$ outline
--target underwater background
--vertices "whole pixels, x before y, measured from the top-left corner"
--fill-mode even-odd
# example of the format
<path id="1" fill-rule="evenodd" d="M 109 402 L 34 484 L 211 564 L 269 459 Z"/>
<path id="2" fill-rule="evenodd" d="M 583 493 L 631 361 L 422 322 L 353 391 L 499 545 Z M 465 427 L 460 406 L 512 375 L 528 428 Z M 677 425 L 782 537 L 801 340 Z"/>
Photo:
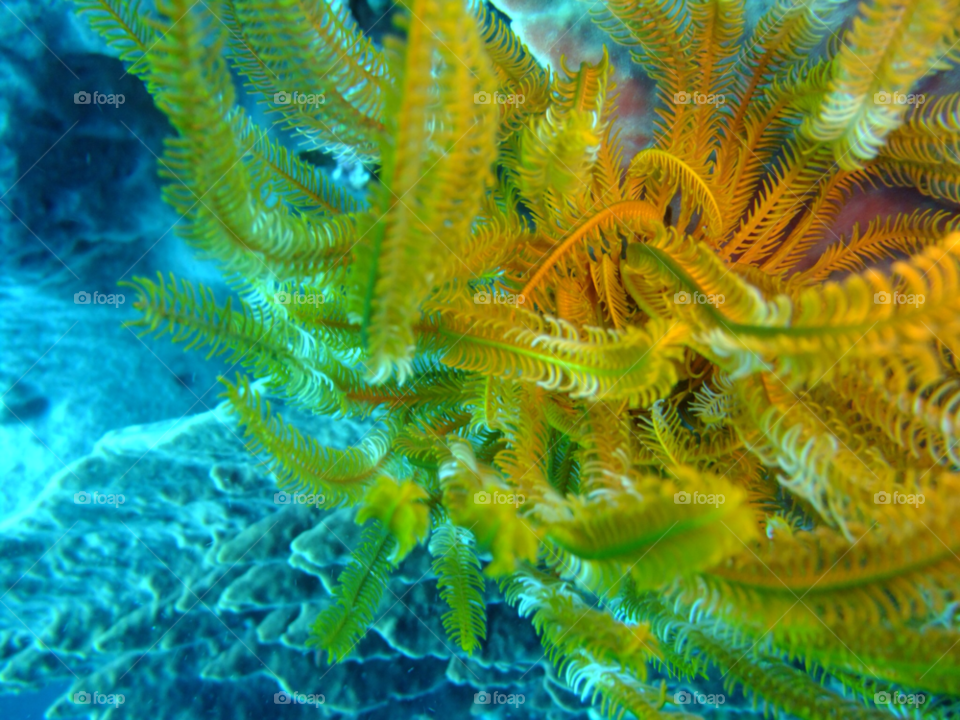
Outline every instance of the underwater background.
<path id="1" fill-rule="evenodd" d="M 427 550 L 418 546 L 392 579 L 376 623 L 347 661 L 332 665 L 306 646 L 309 630 L 360 535 L 352 507 L 326 512 L 289 502 L 258 458 L 247 450 L 237 420 L 220 405 L 218 377 L 232 366 L 122 326 L 134 317 L 132 290 L 117 283 L 163 271 L 203 283 L 225 297 L 232 292 L 214 266 L 197 260 L 174 230 L 179 218 L 161 201 L 156 162 L 172 129 L 143 86 L 65 1 L 57 0 L 1 0 L 0 5 L 0 383 L 0 606 L 0 718 L 469 718 L 594 718 L 600 715 L 559 680 L 532 626 L 505 603 L 494 582 L 486 581 L 487 639 L 472 658 L 449 647 L 438 610 L 438 590 Z M 495 3 L 543 64 L 597 62 L 605 38 L 590 21 L 588 3 L 565 0 L 505 0 Z M 653 133 L 653 83 L 631 64 L 626 49 L 609 47 L 621 93 L 623 142 L 631 154 L 649 144 Z M 761 718 L 740 693 L 725 694 L 719 677 L 693 685 L 668 681 L 668 694 L 686 691 L 723 699 L 687 708 L 701 717 Z M 340 448 L 359 443 L 368 424 L 311 416 L 270 399 L 321 444 Z M 301 148 L 278 130 L 302 159 L 315 164 L 334 182 L 360 196 L 370 176 L 361 166 Z M 356 0 L 349 5 L 358 23 L 375 40 L 390 29 L 393 5 L 386 0 Z M 880 191 L 860 200 L 839 226 L 874 206 L 897 207 L 897 195 Z M 747 2 L 748 26 L 772 3 Z M 239 103 L 256 119 L 260 109 L 241 94 Z M 114 101 L 84 102 L 86 93 L 98 93 Z M 485 692 L 504 700 L 484 703 Z M 840 3 L 838 17 L 853 5 Z"/>

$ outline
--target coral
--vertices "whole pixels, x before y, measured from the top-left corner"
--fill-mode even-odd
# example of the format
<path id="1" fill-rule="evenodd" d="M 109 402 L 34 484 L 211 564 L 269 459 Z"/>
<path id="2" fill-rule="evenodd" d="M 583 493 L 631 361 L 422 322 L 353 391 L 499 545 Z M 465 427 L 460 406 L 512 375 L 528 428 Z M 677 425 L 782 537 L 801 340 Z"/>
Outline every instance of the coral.
<path id="1" fill-rule="evenodd" d="M 79 0 L 82 7 L 145 84 L 176 130 L 161 160 L 166 199 L 184 219 L 179 232 L 204 256 L 217 261 L 241 297 L 222 303 L 207 289 L 176 278 L 135 279 L 137 327 L 225 357 L 262 382 L 225 380 L 225 395 L 249 442 L 283 486 L 321 493 L 334 505 L 357 506 L 363 532 L 308 640 L 332 662 L 350 658 L 411 548 L 432 547 L 448 637 L 473 654 L 490 633 L 479 607 L 479 566 L 532 624 L 567 685 L 608 714 L 655 718 L 686 702 L 653 680 L 652 667 L 681 682 L 704 676 L 710 666 L 773 714 L 805 718 L 870 718 L 913 712 L 944 714 L 959 691 L 960 630 L 954 618 L 958 572 L 956 420 L 960 242 L 952 212 L 883 217 L 811 259 L 854 190 L 870 182 L 912 188 L 949 207 L 958 202 L 957 95 L 908 100 L 916 82 L 953 62 L 960 8 L 941 0 L 867 3 L 837 42 L 821 17 L 833 3 L 775 3 L 746 40 L 743 6 L 731 0 L 608 0 L 593 18 L 658 83 L 657 141 L 626 160 L 613 127 L 618 104 L 609 55 L 555 73 L 540 66 L 500 16 L 476 3 L 413 0 L 379 46 L 363 35 L 342 5 L 318 0 L 159 1 L 152 14 L 125 0 Z M 365 201 L 356 205 L 252 122 L 236 104 L 231 68 L 268 103 L 270 115 L 318 149 L 358 159 L 377 172 Z M 315 413 L 375 419 L 367 441 L 347 450 L 327 448 L 264 403 L 261 387 Z"/>
<path id="2" fill-rule="evenodd" d="M 426 547 L 415 548 L 384 591 L 390 601 L 376 613 L 375 624 L 345 662 L 329 666 L 306 646 L 314 616 L 331 603 L 331 592 L 361 534 L 350 507 L 328 512 L 308 504 L 275 503 L 273 481 L 243 445 L 241 431 L 227 405 L 183 420 L 128 427 L 105 435 L 91 452 L 56 474 L 27 510 L 0 528 L 6 620 L 1 630 L 0 691 L 19 693 L 51 683 L 61 696 L 48 711 L 47 718 L 116 718 L 134 712 L 160 718 L 263 717 L 280 691 L 324 695 L 321 717 L 416 717 L 426 709 L 462 708 L 479 690 L 525 693 L 530 711 L 555 718 L 585 719 L 585 711 L 544 663 L 534 630 L 520 625 L 490 583 L 480 591 L 488 605 L 488 641 L 484 653 L 463 661 L 452 654 L 439 618 L 432 611 L 439 590 Z M 300 425 L 337 448 L 358 442 L 365 425 L 307 417 L 290 411 Z M 110 706 L 73 702 L 78 692 L 125 696 L 119 711 Z M 318 717 L 314 706 L 290 704 L 275 709 L 285 717 Z M 97 500 L 120 495 L 124 501 L 112 505 Z M 77 492 L 87 492 L 90 503 L 75 503 Z"/>

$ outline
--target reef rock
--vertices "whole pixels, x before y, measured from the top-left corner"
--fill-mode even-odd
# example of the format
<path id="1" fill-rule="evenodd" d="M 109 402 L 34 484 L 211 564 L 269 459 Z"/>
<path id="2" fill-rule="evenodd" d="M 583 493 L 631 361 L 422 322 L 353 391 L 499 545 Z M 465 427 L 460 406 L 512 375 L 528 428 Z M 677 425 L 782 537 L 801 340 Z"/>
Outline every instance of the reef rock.
<path id="1" fill-rule="evenodd" d="M 529 623 L 500 601 L 491 583 L 487 643 L 473 659 L 453 650 L 439 621 L 444 609 L 425 549 L 419 547 L 398 570 L 380 607 L 377 622 L 346 662 L 331 665 L 307 647 L 311 623 L 330 600 L 329 591 L 360 533 L 351 510 L 288 503 L 243 444 L 241 430 L 223 405 L 183 420 L 130 427 L 106 434 L 89 454 L 60 471 L 28 508 L 0 527 L 6 612 L 1 622 L 0 693 L 18 692 L 68 680 L 71 687 L 48 711 L 48 718 L 109 718 L 131 712 L 157 718 L 315 717 L 318 708 L 323 716 L 431 717 L 479 715 L 557 718 L 588 717 L 586 708 L 558 682 Z M 306 416 L 286 407 L 284 413 L 325 443 L 341 447 L 358 442 L 367 428 L 346 422 Z M 474 694 L 483 691 L 525 695 L 522 708 L 474 704 Z M 280 711 L 286 692 L 305 702 L 323 697 L 322 706 L 291 702 Z"/>

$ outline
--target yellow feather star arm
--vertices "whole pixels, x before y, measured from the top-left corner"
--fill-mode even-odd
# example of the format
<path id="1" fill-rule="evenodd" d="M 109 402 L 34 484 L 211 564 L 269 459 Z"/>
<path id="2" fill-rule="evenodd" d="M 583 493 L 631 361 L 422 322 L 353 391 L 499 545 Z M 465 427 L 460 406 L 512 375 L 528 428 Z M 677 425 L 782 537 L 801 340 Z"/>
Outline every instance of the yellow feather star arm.
<path id="1" fill-rule="evenodd" d="M 924 96 L 924 103 L 910 105 L 904 123 L 889 135 L 884 146 L 880 151 L 880 156 L 904 160 L 924 161 L 932 163 L 948 161 L 957 162 L 956 156 L 951 154 L 960 142 L 960 123 L 957 116 L 960 111 L 960 92 L 942 96 Z"/>
<path id="2" fill-rule="evenodd" d="M 202 286 L 197 290 L 187 281 L 179 281 L 171 275 L 169 284 L 159 275 L 157 284 L 140 277 L 129 283 L 139 293 L 133 306 L 141 312 L 141 317 L 129 325 L 143 329 L 143 333 L 170 334 L 174 342 L 186 342 L 186 348 L 209 347 L 208 357 L 227 354 L 231 363 L 239 362 L 257 375 L 267 378 L 268 387 L 282 389 L 294 402 L 315 406 L 319 412 L 333 412 L 338 409 L 344 392 L 361 392 L 364 385 L 358 373 L 341 360 L 334 348 L 316 344 L 308 335 L 301 333 L 290 323 L 259 308 L 253 308 L 241 302 L 236 311 L 231 298 L 223 305 L 218 305 L 211 290 Z"/>
<path id="3" fill-rule="evenodd" d="M 829 63 L 822 61 L 818 63 L 797 65 L 785 78 L 775 79 L 745 111 L 742 134 L 731 137 L 721 144 L 715 182 L 716 192 L 723 211 L 725 236 L 736 226 L 753 201 L 770 161 L 791 138 L 795 130 L 795 108 L 810 96 L 819 97 L 828 81 Z"/>
<path id="4" fill-rule="evenodd" d="M 908 97 L 914 84 L 929 72 L 950 46 L 960 12 L 960 4 L 953 0 L 875 0 L 870 5 L 861 5 L 861 13 L 845 36 L 843 45 L 833 63 L 832 81 L 816 116 L 805 122 L 803 130 L 810 138 L 832 145 L 837 163 L 845 170 L 857 169 L 866 161 L 874 158 L 888 134 L 902 123 L 908 107 Z"/>
<path id="5" fill-rule="evenodd" d="M 439 473 L 445 504 L 454 523 L 471 531 L 475 537 L 479 548 L 489 550 L 494 560 L 484 568 L 484 573 L 493 577 L 512 574 L 521 561 L 535 562 L 540 541 L 535 527 L 520 516 L 519 499 L 493 469 L 479 462 L 468 442 L 451 437 L 446 443 L 448 452 L 440 467 Z M 493 493 L 506 494 L 508 502 L 491 502 Z"/>
<path id="6" fill-rule="evenodd" d="M 150 93 L 154 94 L 158 88 L 150 82 L 149 65 L 146 61 L 146 53 L 156 42 L 158 35 L 142 5 L 141 0 L 73 0 L 74 4 L 93 30 L 97 31 L 111 47 L 118 51 L 120 59 L 127 65 L 127 71 L 137 76 L 145 82 Z"/>
<path id="7" fill-rule="evenodd" d="M 486 3 L 478 2 L 473 11 L 481 28 L 484 45 L 493 65 L 499 84 L 497 88 L 489 88 L 488 93 L 495 89 L 508 97 L 512 95 L 517 101 L 500 103 L 500 119 L 501 137 L 516 131 L 526 124 L 529 118 L 543 112 L 549 103 L 551 90 L 551 79 L 549 69 L 543 70 L 526 47 L 506 22 L 490 10 Z"/>
<path id="8" fill-rule="evenodd" d="M 913 505 L 902 505 L 882 523 L 851 527 L 858 542 L 854 545 L 835 531 L 824 527 L 790 537 L 780 536 L 758 545 L 692 580 L 679 582 L 676 597 L 684 605 L 696 604 L 698 613 L 722 616 L 737 627 L 759 634 L 769 629 L 774 644 L 803 653 L 807 645 L 830 647 L 828 643 L 810 640 L 854 627 L 899 628 L 905 635 L 915 631 L 904 624 L 938 617 L 953 601 L 953 588 L 960 575 L 956 553 L 960 539 L 943 510 L 956 506 L 957 476 L 942 474 L 935 485 L 925 486 Z M 869 663 L 870 655 L 877 652 L 868 636 L 858 639 L 855 633 L 844 633 L 854 656 L 867 658 L 865 671 L 883 674 L 886 662 Z M 960 633 L 950 631 L 956 640 Z"/>
<path id="9" fill-rule="evenodd" d="M 933 382 L 917 388 L 894 393 L 878 387 L 863 376 L 849 375 L 835 380 L 831 383 L 839 391 L 852 398 L 853 405 L 890 438 L 919 461 L 926 460 L 938 464 L 960 467 L 960 381 L 954 377 Z"/>
<path id="10" fill-rule="evenodd" d="M 813 267 L 799 274 L 794 282 L 800 285 L 808 285 L 821 282 L 829 278 L 832 273 L 865 270 L 869 263 L 884 259 L 915 254 L 929 245 L 940 241 L 945 235 L 960 229 L 960 220 L 944 211 L 917 211 L 911 214 L 875 219 L 862 233 L 856 225 L 849 239 L 845 238 L 827 248 Z"/>
<path id="11" fill-rule="evenodd" d="M 274 140 L 238 107 L 228 116 L 235 133 L 237 147 L 248 148 L 251 161 L 248 165 L 252 183 L 282 198 L 286 204 L 302 212 L 316 214 L 318 220 L 324 214 L 353 213 L 359 209 L 359 203 L 342 190 L 336 187 L 319 171 Z"/>
<path id="12" fill-rule="evenodd" d="M 228 30 L 233 63 L 254 89 L 265 96 L 273 114 L 279 114 L 287 126 L 309 137 L 318 147 L 368 160 L 374 160 L 384 128 L 380 118 L 383 88 L 390 83 L 383 57 L 359 32 L 340 5 L 333 6 L 322 0 L 219 0 L 219 17 Z M 302 102 L 301 96 L 314 97 L 314 103 Z"/>
<path id="13" fill-rule="evenodd" d="M 816 194 L 803 211 L 799 219 L 777 248 L 760 267 L 766 273 L 788 273 L 796 264 L 805 260 L 809 254 L 809 250 L 820 243 L 826 233 L 833 233 L 832 226 L 855 189 L 860 187 L 868 176 L 868 172 L 844 171 L 829 173 L 818 181 Z"/>
<path id="14" fill-rule="evenodd" d="M 882 182 L 890 187 L 913 187 L 925 195 L 940 200 L 944 200 L 954 204 L 960 204 L 960 163 L 954 163 L 950 157 L 940 164 L 934 163 L 888 159 L 883 157 L 879 157 L 870 164 L 870 169 L 877 171 Z"/>
<path id="15" fill-rule="evenodd" d="M 424 502 L 428 497 L 427 492 L 415 482 L 409 480 L 399 483 L 387 475 L 381 475 L 367 487 L 360 509 L 356 516 L 356 523 L 363 524 L 370 519 L 375 519 L 394 536 L 397 542 L 389 558 L 392 563 L 399 564 L 416 545 L 425 541 L 430 529 L 429 509 Z"/>
<path id="16" fill-rule="evenodd" d="M 515 168 L 521 192 L 533 206 L 532 211 L 543 221 L 551 223 L 560 205 L 575 202 L 590 191 L 593 167 L 596 163 L 606 128 L 609 111 L 608 93 L 612 90 L 610 79 L 612 68 L 605 50 L 601 60 L 595 66 L 584 62 L 576 73 L 569 71 L 561 59 L 561 72 L 554 77 L 549 107 L 544 115 L 530 124 L 521 134 L 519 154 Z"/>
<path id="17" fill-rule="evenodd" d="M 513 417 L 502 423 L 507 446 L 496 455 L 494 463 L 502 472 L 505 480 L 536 507 L 544 503 L 545 497 L 553 493 L 546 475 L 547 459 L 550 448 L 549 426 L 544 419 L 545 392 L 537 386 L 524 383 L 517 388 L 516 411 Z"/>
<path id="18" fill-rule="evenodd" d="M 607 0 L 602 9 L 593 11 L 595 22 L 610 35 L 616 43 L 630 47 L 634 60 L 645 67 L 648 72 L 660 85 L 660 90 L 666 97 L 688 89 L 680 85 L 694 74 L 694 62 L 683 50 L 690 23 L 689 11 L 683 2 L 675 0 L 654 0 L 650 2 L 637 2 L 633 0 Z"/>
<path id="19" fill-rule="evenodd" d="M 685 150 L 685 156 L 699 163 L 712 152 L 719 150 L 722 115 L 721 110 L 735 80 L 735 73 L 731 71 L 735 57 L 739 50 L 738 42 L 744 28 L 744 8 L 740 0 L 701 0 L 691 4 L 690 10 L 693 33 L 696 70 L 691 89 L 709 97 L 713 96 L 715 101 L 697 105 L 693 121 L 692 150 Z"/>
<path id="20" fill-rule="evenodd" d="M 161 89 L 156 96 L 157 105 L 167 113 L 179 136 L 167 140 L 160 173 L 171 181 L 164 189 L 164 197 L 186 220 L 178 232 L 202 253 L 219 261 L 226 271 L 252 278 L 296 279 L 315 276 L 343 265 L 355 232 L 355 214 L 312 220 L 293 214 L 283 206 L 268 207 L 259 194 L 243 156 L 254 146 L 241 147 L 226 115 L 233 102 L 232 82 L 222 59 L 218 55 L 221 41 L 217 20 L 177 0 L 157 5 L 171 23 L 150 54 L 151 76 Z M 211 43 L 208 33 L 212 33 L 218 41 Z"/>
<path id="21" fill-rule="evenodd" d="M 638 454 L 637 442 L 627 421 L 621 418 L 612 402 L 588 402 L 586 409 L 578 410 L 576 420 L 567 432 L 575 438 L 578 444 L 578 454 L 580 469 L 580 488 L 582 493 L 588 494 L 617 483 L 625 468 L 630 466 Z"/>
<path id="22" fill-rule="evenodd" d="M 907 478 L 914 470 L 931 471 L 938 458 L 943 459 L 943 454 L 936 456 L 918 454 L 913 457 L 904 452 L 906 446 L 888 431 L 883 429 L 874 418 L 860 409 L 864 406 L 869 406 L 870 402 L 851 402 L 838 391 L 838 385 L 833 383 L 823 383 L 808 391 L 803 400 L 818 407 L 819 416 L 846 448 L 868 462 L 893 468 L 895 477 Z M 873 388 L 872 399 L 877 399 L 876 388 Z M 879 419 L 882 423 L 885 418 L 879 415 Z M 846 377 L 857 377 L 852 373 Z"/>
<path id="23" fill-rule="evenodd" d="M 756 641 L 734 634 L 720 621 L 706 617 L 701 613 L 691 612 L 689 617 L 681 611 L 685 608 L 667 609 L 664 603 L 651 593 L 629 593 L 618 609 L 618 614 L 649 622 L 665 659 L 669 659 L 670 667 L 684 669 L 680 674 L 691 678 L 703 673 L 708 664 L 715 665 L 723 674 L 725 691 L 730 695 L 739 684 L 745 695 L 774 715 L 773 710 L 804 720 L 885 720 L 890 717 L 887 711 L 861 705 L 863 695 L 873 698 L 873 693 L 859 692 L 856 686 L 851 697 L 826 689 L 807 673 L 789 665 L 772 663 L 762 636 Z"/>
<path id="24" fill-rule="evenodd" d="M 659 650 L 647 624 L 618 622 L 609 615 L 588 607 L 570 585 L 551 576 L 531 569 L 525 569 L 504 585 L 507 602 L 517 606 L 520 616 L 531 616 L 549 658 L 556 664 L 568 683 L 583 699 L 601 697 L 600 710 L 607 717 L 621 717 L 627 711 L 640 720 L 695 720 L 693 715 L 660 712 L 665 700 L 665 684 L 657 688 L 645 684 L 647 661 L 659 656 Z"/>
<path id="25" fill-rule="evenodd" d="M 740 375 L 766 368 L 793 385 L 827 379 L 842 373 L 855 362 L 863 362 L 879 373 L 881 357 L 914 371 L 922 382 L 934 379 L 941 373 L 936 342 L 943 342 L 954 347 L 960 346 L 959 298 L 953 289 L 960 280 L 960 234 L 953 234 L 908 261 L 894 263 L 894 276 L 888 277 L 873 269 L 850 277 L 842 283 L 828 283 L 821 287 L 804 289 L 793 302 L 789 326 L 758 328 L 735 326 L 718 319 L 718 327 L 700 336 L 722 366 Z M 717 319 L 724 310 L 723 306 L 717 311 L 709 310 Z"/>
<path id="26" fill-rule="evenodd" d="M 644 243 L 631 243 L 627 249 L 627 259 L 623 270 L 625 277 L 640 276 L 644 282 L 658 282 L 668 286 L 668 298 L 663 307 L 669 310 L 669 317 L 678 317 L 694 325 L 735 324 L 785 325 L 790 317 L 786 298 L 780 296 L 771 302 L 766 301 L 761 292 L 736 274 L 729 272 L 728 268 L 710 248 L 670 228 L 665 231 L 658 231 L 652 239 Z M 702 304 L 704 299 L 712 299 L 717 305 Z"/>
<path id="27" fill-rule="evenodd" d="M 731 142 L 743 134 L 745 118 L 758 100 L 762 100 L 774 85 L 777 78 L 786 75 L 808 59 L 831 28 L 818 16 L 837 4 L 831 0 L 820 0 L 799 4 L 786 0 L 778 0 L 770 10 L 760 19 L 754 32 L 754 40 L 739 53 L 736 63 L 742 70 L 735 74 L 735 82 L 727 101 L 735 109 L 733 114 L 722 118 L 722 133 L 725 139 L 716 163 L 723 173 L 731 166 L 735 157 L 741 150 L 740 142 Z"/>
<path id="28" fill-rule="evenodd" d="M 811 149 L 790 145 L 784 152 L 784 157 L 763 184 L 747 216 L 723 249 L 723 254 L 727 259 L 738 252 L 737 264 L 757 263 L 766 257 L 783 239 L 783 234 L 795 216 L 802 211 L 821 178 L 830 171 L 829 153 L 824 148 Z"/>
<path id="29" fill-rule="evenodd" d="M 864 446 L 862 439 L 851 434 L 830 407 L 816 404 L 812 398 L 795 394 L 773 376 L 761 375 L 741 384 L 740 399 L 744 412 L 734 423 L 747 446 L 769 467 L 778 467 L 786 473 L 776 479 L 794 495 L 807 501 L 827 523 L 837 526 L 851 542 L 850 524 L 871 519 L 884 509 L 873 504 L 874 493 L 908 482 L 912 470 L 902 472 L 890 466 L 876 448 Z"/>
<path id="30" fill-rule="evenodd" d="M 257 454 L 263 451 L 268 457 L 268 468 L 276 475 L 280 488 L 307 489 L 325 495 L 324 507 L 333 507 L 342 503 L 353 504 L 365 493 L 367 484 L 387 469 L 394 428 L 381 432 L 367 438 L 362 446 L 341 450 L 323 447 L 313 438 L 303 436 L 297 428 L 284 422 L 281 416 L 272 413 L 270 403 L 262 400 L 258 392 L 252 389 L 246 379 L 241 379 L 235 385 L 225 381 L 226 390 L 224 394 L 245 429 L 251 451 Z"/>
<path id="31" fill-rule="evenodd" d="M 881 147 L 875 160 L 868 164 L 868 169 L 877 174 L 880 180 L 888 185 L 914 187 L 927 196 L 956 203 L 960 202 L 960 129 L 956 119 L 960 102 L 960 93 L 937 97 L 927 97 L 923 104 L 910 106 L 905 123 L 890 134 L 885 145 Z"/>
<path id="32" fill-rule="evenodd" d="M 659 182 L 674 190 L 660 195 L 670 200 L 677 187 L 682 191 L 684 202 L 681 217 L 689 217 L 693 207 L 699 207 L 703 215 L 700 230 L 712 237 L 718 236 L 722 226 L 722 217 L 719 205 L 706 181 L 684 161 L 668 152 L 656 149 L 646 149 L 633 157 L 626 177 L 638 177 L 645 178 L 652 176 Z M 686 223 L 681 219 L 680 228 L 685 227 Z"/>
<path id="33" fill-rule="evenodd" d="M 425 302 L 425 310 L 440 321 L 421 324 L 420 331 L 426 335 L 443 338 L 446 349 L 441 359 L 445 364 L 465 370 L 537 383 L 543 388 L 580 397 L 627 401 L 634 403 L 654 400 L 676 381 L 675 361 L 681 357 L 679 344 L 689 332 L 683 323 L 650 322 L 645 328 L 634 327 L 622 332 L 588 327 L 581 331 L 562 321 L 543 317 L 522 309 L 512 309 L 498 305 L 475 305 L 471 296 L 460 291 Z"/>
<path id="34" fill-rule="evenodd" d="M 655 207 L 641 200 L 628 200 L 602 208 L 595 212 L 570 232 L 553 250 L 547 259 L 539 264 L 537 268 L 520 293 L 526 297 L 533 297 L 533 291 L 559 259 L 579 242 L 590 237 L 603 228 L 631 227 L 631 223 L 637 223 L 643 226 L 661 222 L 661 215 Z"/>
<path id="35" fill-rule="evenodd" d="M 615 596 L 622 582 L 629 577 L 636 588 L 649 589 L 665 586 L 678 576 L 689 575 L 710 567 L 743 550 L 738 536 L 755 538 L 756 528 L 752 513 L 746 507 L 746 491 L 720 478 L 681 467 L 673 467 L 670 472 L 674 482 L 664 482 L 661 477 L 621 475 L 616 486 L 620 491 L 609 490 L 573 498 L 566 503 L 571 518 L 562 518 L 548 526 L 546 536 L 552 545 L 548 560 L 565 579 L 576 579 L 578 585 L 599 594 Z"/>
<path id="36" fill-rule="evenodd" d="M 742 446 L 742 441 L 731 427 L 725 427 L 713 429 L 696 428 L 694 432 L 683 427 L 683 420 L 674 403 L 661 400 L 654 403 L 651 407 L 648 415 L 640 415 L 638 438 L 659 465 L 683 464 L 694 465 L 728 455 Z"/>
<path id="37" fill-rule="evenodd" d="M 355 318 L 363 325 L 368 337 L 369 375 L 377 382 L 383 382 L 396 370 L 401 381 L 410 373 L 414 342 L 413 326 L 420 316 L 419 305 L 434 287 L 447 280 L 440 273 L 450 271 L 449 257 L 457 257 L 469 243 L 472 222 L 487 184 L 492 180 L 491 163 L 495 155 L 496 106 L 474 103 L 474 94 L 493 81 L 475 24 L 468 23 L 466 10 L 455 3 L 420 0 L 411 7 L 406 45 L 391 44 L 387 49 L 399 83 L 388 90 L 385 116 L 391 140 L 382 149 L 381 183 L 373 192 L 370 222 L 361 227 L 362 240 L 352 249 L 357 287 L 353 290 Z M 437 61 L 441 63 L 435 79 L 432 68 Z M 419 272 L 408 272 L 413 265 Z"/>
<path id="38" fill-rule="evenodd" d="M 446 523 L 434 529 L 429 548 L 434 557 L 433 570 L 438 576 L 437 584 L 442 599 L 451 607 L 444 615 L 442 621 L 448 637 L 455 641 L 468 655 L 481 647 L 481 640 L 486 639 L 486 621 L 483 594 L 486 585 L 480 572 L 480 562 L 475 553 L 473 536 L 468 530 Z"/>
<path id="39" fill-rule="evenodd" d="M 603 253 L 598 263 L 590 262 L 590 273 L 599 298 L 612 322 L 615 329 L 623 329 L 628 325 L 627 320 L 630 311 L 627 302 L 627 297 L 619 277 L 619 258 L 615 262 L 609 254 Z"/>

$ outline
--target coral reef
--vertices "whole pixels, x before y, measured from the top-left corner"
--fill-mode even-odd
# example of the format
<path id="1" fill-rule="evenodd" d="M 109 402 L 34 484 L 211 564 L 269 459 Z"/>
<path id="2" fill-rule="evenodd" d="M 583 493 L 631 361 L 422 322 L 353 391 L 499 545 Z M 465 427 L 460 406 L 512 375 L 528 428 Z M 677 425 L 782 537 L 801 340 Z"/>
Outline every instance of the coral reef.
<path id="1" fill-rule="evenodd" d="M 312 621 L 329 602 L 329 591 L 360 533 L 348 508 L 328 513 L 308 504 L 275 504 L 273 483 L 240 441 L 235 420 L 223 406 L 185 421 L 169 421 L 108 433 L 90 454 L 59 472 L 29 509 L 0 528 L 6 612 L 24 623 L 3 623 L 0 692 L 17 692 L 65 679 L 71 687 L 47 714 L 50 718 L 125 716 L 131 712 L 161 718 L 269 717 L 277 691 L 323 694 L 322 716 L 411 717 L 460 713 L 480 690 L 524 693 L 529 717 L 586 718 L 578 701 L 564 689 L 544 661 L 535 635 L 488 587 L 489 637 L 483 654 L 464 660 L 452 653 L 436 613 L 437 589 L 426 549 L 416 551 L 390 583 L 387 604 L 349 662 L 330 666 L 305 647 Z M 365 427 L 294 415 L 314 436 L 335 447 L 358 441 Z M 124 695 L 120 709 L 74 703 L 73 694 L 81 692 Z M 282 707 L 283 717 L 317 717 L 317 707 Z M 75 492 L 91 496 L 88 505 L 75 502 Z"/>

